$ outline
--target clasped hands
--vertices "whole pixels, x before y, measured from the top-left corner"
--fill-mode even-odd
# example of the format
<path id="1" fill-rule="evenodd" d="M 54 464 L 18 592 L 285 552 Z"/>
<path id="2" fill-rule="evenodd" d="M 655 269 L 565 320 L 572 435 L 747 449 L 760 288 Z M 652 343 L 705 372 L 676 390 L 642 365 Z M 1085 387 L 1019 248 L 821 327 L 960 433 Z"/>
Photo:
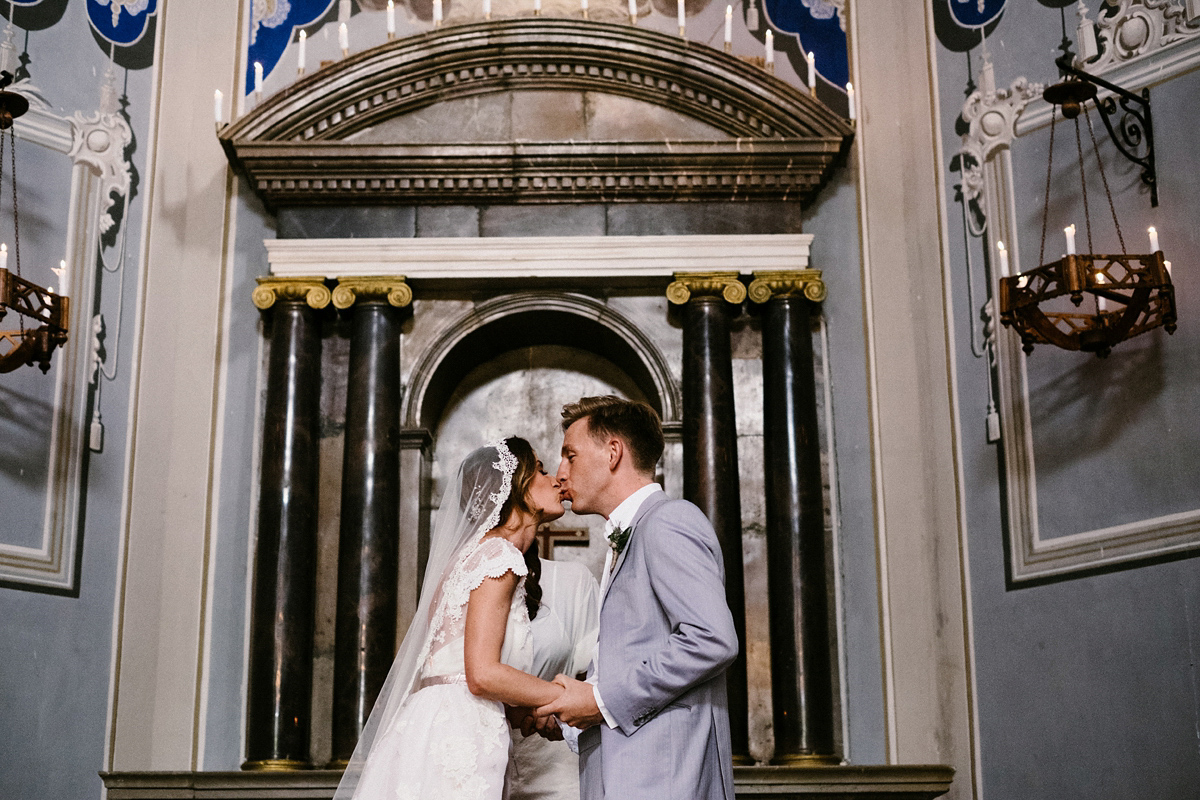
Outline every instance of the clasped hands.
<path id="1" fill-rule="evenodd" d="M 506 707 L 506 711 L 511 727 L 520 729 L 524 737 L 537 733 L 547 739 L 555 741 L 564 739 L 559 722 L 583 730 L 603 722 L 603 717 L 597 705 L 592 685 L 560 673 L 552 682 L 564 688 L 556 700 L 535 709 Z"/>

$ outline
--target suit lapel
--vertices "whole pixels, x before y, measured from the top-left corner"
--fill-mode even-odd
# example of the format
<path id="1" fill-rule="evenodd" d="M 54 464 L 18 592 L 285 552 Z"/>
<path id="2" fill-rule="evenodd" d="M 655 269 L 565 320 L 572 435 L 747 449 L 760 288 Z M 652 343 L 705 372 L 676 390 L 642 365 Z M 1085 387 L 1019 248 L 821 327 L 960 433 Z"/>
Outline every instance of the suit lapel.
<path id="1" fill-rule="evenodd" d="M 662 503 L 666 501 L 666 496 L 664 492 L 659 491 L 654 493 L 642 503 L 631 524 L 632 532 L 626 546 L 617 557 L 607 581 L 601 603 L 602 608 L 607 595 L 623 565 L 637 535 L 639 525 L 646 514 Z"/>

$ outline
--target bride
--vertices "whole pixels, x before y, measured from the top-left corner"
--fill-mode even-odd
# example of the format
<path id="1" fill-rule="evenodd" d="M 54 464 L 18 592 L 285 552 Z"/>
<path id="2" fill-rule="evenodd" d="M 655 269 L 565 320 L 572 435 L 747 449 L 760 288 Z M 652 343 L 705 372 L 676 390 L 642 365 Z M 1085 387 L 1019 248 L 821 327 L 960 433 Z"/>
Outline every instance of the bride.
<path id="1" fill-rule="evenodd" d="M 561 687 L 528 674 L 534 662 L 524 584 L 527 567 L 522 553 L 533 543 L 538 525 L 564 514 L 556 480 L 547 474 L 526 440 L 514 437 L 478 448 L 466 457 L 442 499 L 433 536 L 418 608 L 333 800 L 501 800 L 510 743 L 504 705 L 529 708 L 545 705 L 558 697 Z"/>

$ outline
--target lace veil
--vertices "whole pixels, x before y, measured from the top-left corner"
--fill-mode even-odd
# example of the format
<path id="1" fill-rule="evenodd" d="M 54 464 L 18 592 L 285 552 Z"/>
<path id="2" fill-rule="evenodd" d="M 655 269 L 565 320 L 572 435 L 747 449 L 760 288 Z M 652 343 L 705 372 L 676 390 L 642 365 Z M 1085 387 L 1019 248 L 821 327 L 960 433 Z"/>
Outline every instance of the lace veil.
<path id="1" fill-rule="evenodd" d="M 465 458 L 443 495 L 433 533 L 418 607 L 334 796 L 333 800 L 352 800 L 365 763 L 380 732 L 389 729 L 404 702 L 412 692 L 420 669 L 430 650 L 442 584 L 485 534 L 500 524 L 500 510 L 509 496 L 517 460 L 502 439 L 476 449 Z"/>

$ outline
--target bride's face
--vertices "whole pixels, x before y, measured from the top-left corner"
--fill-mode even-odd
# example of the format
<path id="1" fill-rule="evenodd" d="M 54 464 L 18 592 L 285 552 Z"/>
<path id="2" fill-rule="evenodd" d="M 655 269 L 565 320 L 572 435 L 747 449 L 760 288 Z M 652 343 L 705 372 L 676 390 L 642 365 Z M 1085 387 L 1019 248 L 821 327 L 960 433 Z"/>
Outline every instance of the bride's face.
<path id="1" fill-rule="evenodd" d="M 557 519 L 563 515 L 565 511 L 560 494 L 558 480 L 547 472 L 539 459 L 537 466 L 537 470 L 529 487 L 529 498 L 532 506 L 542 512 L 544 521 L 549 521 Z"/>

